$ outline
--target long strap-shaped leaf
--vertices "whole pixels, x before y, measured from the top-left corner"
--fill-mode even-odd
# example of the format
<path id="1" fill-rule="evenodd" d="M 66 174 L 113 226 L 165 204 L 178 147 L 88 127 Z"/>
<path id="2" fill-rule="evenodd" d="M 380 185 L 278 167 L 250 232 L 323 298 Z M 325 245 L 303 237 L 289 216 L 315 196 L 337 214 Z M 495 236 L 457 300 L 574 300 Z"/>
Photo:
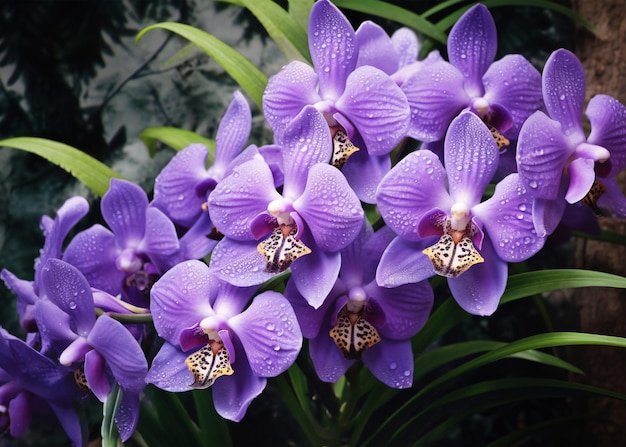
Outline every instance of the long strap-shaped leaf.
<path id="1" fill-rule="evenodd" d="M 283 54 L 289 61 L 298 60 L 307 62 L 311 61 L 309 53 L 307 33 L 295 20 L 292 16 L 279 5 L 271 0 L 217 0 L 230 3 L 245 7 L 250 10 L 261 23 Z"/>
<path id="2" fill-rule="evenodd" d="M 171 127 L 164 126 L 160 127 L 150 127 L 143 130 L 138 136 L 148 148 L 150 156 L 154 156 L 156 152 L 156 142 L 161 141 L 175 150 L 178 151 L 194 143 L 200 143 L 205 145 L 209 150 L 209 155 L 207 163 L 211 164 L 214 158 L 215 148 L 215 140 L 210 139 L 200 135 L 192 131 Z"/>
<path id="3" fill-rule="evenodd" d="M 377 0 L 334 0 L 334 4 L 341 8 L 349 9 L 395 21 L 422 33 L 438 42 L 445 44 L 447 40 L 446 34 L 433 24 L 419 15 L 411 11 L 389 3 Z"/>
<path id="4" fill-rule="evenodd" d="M 240 86 L 260 109 L 262 108 L 262 98 L 263 92 L 267 83 L 267 76 L 261 72 L 258 68 L 240 53 L 222 41 L 211 35 L 199 29 L 189 25 L 171 22 L 164 22 L 152 25 L 145 28 L 138 33 L 136 40 L 137 42 L 147 33 L 155 29 L 164 29 L 175 33 L 188 40 L 199 47 L 217 62 Z"/>
<path id="5" fill-rule="evenodd" d="M 96 195 L 101 196 L 109 189 L 110 178 L 122 178 L 122 176 L 101 162 L 80 150 L 66 144 L 47 139 L 32 137 L 16 137 L 3 140 L 0 140 L 0 146 L 16 149 L 36 154 L 52 163 L 57 165 L 66 170 L 90 189 Z"/>

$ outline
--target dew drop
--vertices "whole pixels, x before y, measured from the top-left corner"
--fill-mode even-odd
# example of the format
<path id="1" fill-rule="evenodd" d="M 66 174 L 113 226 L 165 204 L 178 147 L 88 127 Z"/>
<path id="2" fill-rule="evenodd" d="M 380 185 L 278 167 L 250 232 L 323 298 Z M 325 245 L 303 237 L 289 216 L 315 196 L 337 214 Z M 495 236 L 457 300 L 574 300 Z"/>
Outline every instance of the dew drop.
<path id="1" fill-rule="evenodd" d="M 265 328 L 269 331 L 273 331 L 275 330 L 275 326 L 274 323 L 268 322 L 270 323 L 266 323 Z"/>
<path id="2" fill-rule="evenodd" d="M 389 364 L 389 369 L 394 370 L 397 368 L 397 363 L 393 362 Z"/>
<path id="3" fill-rule="evenodd" d="M 71 301 L 68 303 L 68 307 L 73 310 L 77 308 L 77 303 L 75 301 Z"/>

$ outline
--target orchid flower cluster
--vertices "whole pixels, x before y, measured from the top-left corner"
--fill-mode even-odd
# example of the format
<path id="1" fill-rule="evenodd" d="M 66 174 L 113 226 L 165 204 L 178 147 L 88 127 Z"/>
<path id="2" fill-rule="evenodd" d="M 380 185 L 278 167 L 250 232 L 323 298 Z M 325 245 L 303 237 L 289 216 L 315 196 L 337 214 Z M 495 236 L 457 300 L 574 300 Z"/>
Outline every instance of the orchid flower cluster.
<path id="1" fill-rule="evenodd" d="M 378 380 L 393 388 L 411 388 L 413 376 L 412 338 L 426 324 L 435 298 L 428 278 L 445 276 L 454 299 L 468 313 L 485 316 L 493 314 L 507 285 L 508 263 L 524 261 L 542 249 L 547 237 L 561 227 L 567 212 L 581 217 L 565 222 L 594 222 L 598 213 L 626 217 L 626 201 L 613 179 L 626 165 L 626 107 L 605 94 L 592 98 L 586 110 L 592 129 L 586 136 L 582 120 L 585 92 L 584 71 L 576 56 L 563 48 L 552 53 L 541 73 L 520 55 L 508 55 L 496 61 L 496 26 L 487 8 L 479 4 L 468 10 L 450 30 L 446 60 L 436 50 L 420 61 L 417 35 L 403 27 L 390 36 L 378 24 L 366 20 L 356 31 L 341 11 L 328 0 L 317 0 L 311 11 L 308 33 L 312 65 L 295 60 L 269 79 L 263 98 L 263 114 L 274 135 L 273 145 L 247 145 L 251 129 L 251 109 L 237 90 L 219 125 L 213 160 L 206 146 L 195 143 L 178 152 L 156 178 L 152 200 L 137 184 L 113 178 L 99 206 L 105 225 L 97 224 L 66 239 L 90 208 L 84 197 L 69 198 L 53 218 L 44 215 L 40 223 L 46 240 L 34 267 L 34 281 L 19 279 L 5 268 L 0 276 L 17 297 L 17 309 L 25 340 L 1 330 L 0 369 L 0 427 L 18 437 L 27 430 L 32 412 L 43 405 L 53 412 L 75 445 L 85 445 L 85 422 L 75 408 L 92 394 L 103 403 L 114 394 L 121 397 L 114 416 L 122 442 L 136 430 L 143 390 L 147 383 L 172 393 L 211 387 L 216 412 L 230 421 L 241 421 L 250 403 L 264 390 L 268 379 L 286 371 L 300 354 L 304 338 L 317 375 L 324 382 L 336 383 L 355 362 L 362 362 Z M 411 141 L 421 142 L 421 148 L 412 150 Z"/>

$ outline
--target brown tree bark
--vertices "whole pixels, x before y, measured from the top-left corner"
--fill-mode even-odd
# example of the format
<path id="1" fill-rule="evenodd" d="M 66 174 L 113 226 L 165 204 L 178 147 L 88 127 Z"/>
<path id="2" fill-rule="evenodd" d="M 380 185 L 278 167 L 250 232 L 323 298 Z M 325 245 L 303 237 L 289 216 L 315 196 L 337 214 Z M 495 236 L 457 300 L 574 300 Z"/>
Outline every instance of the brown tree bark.
<path id="1" fill-rule="evenodd" d="M 575 51 L 585 68 L 587 85 L 587 100 L 599 93 L 610 95 L 626 105 L 626 0 L 572 0 L 573 9 L 592 23 L 596 31 L 595 35 L 578 26 L 576 33 L 576 46 Z M 626 336 L 626 291 L 613 289 L 578 289 L 574 295 L 574 302 L 578 309 L 580 330 L 586 332 L 622 336 Z M 582 429 L 581 446 L 626 446 L 626 402 L 608 399 L 590 399 L 578 410 L 593 418 L 609 418 L 613 424 L 590 419 Z M 575 350 L 577 357 L 576 362 L 586 373 L 583 382 L 626 394 L 626 350 L 607 347 L 580 347 Z M 579 240 L 577 247 L 576 266 L 581 268 L 608 272 L 626 276 L 626 247 L 605 242 Z M 626 221 L 612 218 L 600 218 L 600 224 L 603 229 L 621 234 L 626 240 Z M 623 191 L 626 191 L 626 176 L 623 172 L 618 178 Z"/>

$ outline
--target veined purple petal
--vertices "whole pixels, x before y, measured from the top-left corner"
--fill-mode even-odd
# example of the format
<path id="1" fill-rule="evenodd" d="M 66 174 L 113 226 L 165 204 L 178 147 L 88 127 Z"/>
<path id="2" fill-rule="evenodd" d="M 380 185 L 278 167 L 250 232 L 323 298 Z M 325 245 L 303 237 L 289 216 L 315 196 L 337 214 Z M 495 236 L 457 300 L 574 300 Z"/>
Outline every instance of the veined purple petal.
<path id="1" fill-rule="evenodd" d="M 163 211 L 167 215 L 176 223 L 189 228 L 202 212 L 201 205 L 206 202 L 206 191 L 196 191 L 196 186 L 209 179 L 209 175 L 206 168 L 206 163 L 208 156 L 208 148 L 201 144 L 193 144 L 178 152 L 169 162 L 156 177 L 154 185 L 154 197 L 152 205 Z"/>
<path id="2" fill-rule="evenodd" d="M 542 86 L 545 105 L 550 117 L 561 124 L 563 133 L 573 140 L 584 141 L 585 137 L 582 125 L 582 118 L 586 84 L 584 70 L 578 58 L 571 51 L 560 49 L 552 53 L 548 59 L 543 69 Z"/>
<path id="3" fill-rule="evenodd" d="M 68 245 L 63 255 L 63 260 L 76 267 L 85 277 L 91 286 L 105 291 L 113 295 L 120 294 L 125 273 L 117 269 L 115 261 L 118 255 L 118 250 L 115 243 L 115 235 L 109 230 L 99 224 L 95 225 L 77 234 Z"/>
<path id="4" fill-rule="evenodd" d="M 274 377 L 285 371 L 295 360 L 300 350 L 302 343 L 302 335 L 293 310 L 288 301 L 279 293 L 271 291 L 266 291 L 255 297 L 251 305 L 242 313 L 231 318 L 228 323 L 239 339 L 246 353 L 251 369 L 256 376 L 263 377 Z"/>
<path id="5" fill-rule="evenodd" d="M 575 203 L 583 199 L 590 190 L 596 177 L 594 169 L 594 160 L 583 158 L 576 158 L 575 160 L 571 161 L 567 167 L 567 171 L 569 175 L 569 187 L 565 196 L 566 201 L 570 203 Z"/>
<path id="6" fill-rule="evenodd" d="M 126 442 L 135 432 L 138 422 L 140 407 L 140 398 L 139 394 L 126 391 L 123 390 L 120 404 L 115 414 L 115 422 L 122 442 Z"/>
<path id="7" fill-rule="evenodd" d="M 338 111 L 350 120 L 365 143 L 366 149 L 370 155 L 386 155 L 407 135 L 407 130 L 410 118 L 410 108 L 404 93 L 391 78 L 379 69 L 369 66 L 361 66 L 348 76 L 346 83 L 345 91 L 335 104 Z"/>
<path id="8" fill-rule="evenodd" d="M 93 298 L 90 285 L 82 274 L 73 266 L 63 261 L 52 258 L 47 261 L 43 268 L 42 277 L 42 287 L 47 297 L 66 313 L 70 316 L 75 326 L 77 335 L 85 336 L 90 332 L 96 320 Z"/>
<path id="9" fill-rule="evenodd" d="M 322 114 L 312 106 L 306 106 L 290 124 L 283 135 L 277 139 L 279 144 L 283 146 L 284 184 L 283 196 L 292 200 L 300 196 L 304 190 L 308 172 L 312 166 L 318 163 L 329 163 L 332 153 L 332 143 L 330 131 L 327 123 Z"/>
<path id="10" fill-rule="evenodd" d="M 303 337 L 308 338 L 313 338 L 317 336 L 325 318 L 329 306 L 333 304 L 331 300 L 325 300 L 323 304 L 317 309 L 310 306 L 298 290 L 293 280 L 289 280 L 285 288 L 284 295 L 291 305 L 297 318 Z M 341 287 L 336 284 L 328 296 L 335 296 L 341 292 Z"/>
<path id="11" fill-rule="evenodd" d="M 319 89 L 321 97 L 328 100 L 335 100 L 343 93 L 346 79 L 356 66 L 358 55 L 358 49 L 355 31 L 350 23 L 340 10 L 328 0 L 320 0 L 314 4 L 311 10 L 308 29 L 309 45 L 312 60 L 319 77 Z"/>
<path id="12" fill-rule="evenodd" d="M 149 206 L 146 210 L 146 223 L 145 234 L 143 239 L 138 247 L 139 250 L 155 258 L 172 255 L 175 251 L 179 249 L 179 243 L 177 234 L 173 223 L 163 212 L 156 208 Z"/>
<path id="13" fill-rule="evenodd" d="M 251 229 L 251 223 L 258 215 L 266 211 L 269 203 L 282 197 L 275 191 L 272 173 L 269 167 L 261 157 L 253 159 L 233 169 L 233 173 L 221 181 L 209 197 L 209 214 L 213 223 L 221 233 L 230 238 L 238 240 L 249 240 L 254 239 Z"/>
<path id="14" fill-rule="evenodd" d="M 611 177 L 606 179 L 602 179 L 602 183 L 606 186 L 606 191 L 598 200 L 597 204 L 601 207 L 607 208 L 613 216 L 621 218 L 626 217 L 626 200 L 618 184 Z"/>
<path id="15" fill-rule="evenodd" d="M 181 331 L 196 324 L 203 318 L 214 314 L 210 304 L 210 298 L 214 291 L 215 283 L 210 274 L 207 266 L 202 261 L 192 260 L 176 265 L 165 273 L 151 288 L 151 302 L 150 306 L 155 326 L 158 335 L 174 345 L 178 345 Z"/>
<path id="16" fill-rule="evenodd" d="M 273 274 L 265 272 L 266 262 L 265 257 L 258 252 L 257 247 L 259 242 L 255 240 L 249 241 L 237 241 L 227 238 L 223 238 L 214 248 L 211 256 L 210 265 L 210 270 L 215 276 L 236 286 L 245 287 L 261 284 L 274 276 Z"/>
<path id="17" fill-rule="evenodd" d="M 428 257 L 422 253 L 424 249 L 436 243 L 439 238 L 436 236 L 432 236 L 416 241 L 409 241 L 397 236 L 389 245 L 382 255 L 377 271 L 376 278 L 377 283 L 383 287 L 397 287 L 406 284 L 413 283 L 417 283 L 435 275 L 432 264 Z"/>
<path id="18" fill-rule="evenodd" d="M 533 199 L 529 191 L 522 183 L 518 174 L 511 174 L 496 185 L 494 195 L 489 199 L 473 208 L 472 212 L 484 225 L 496 252 L 501 259 L 510 262 L 518 262 L 528 259 L 543 247 L 546 238 L 537 236 L 534 228 L 532 215 Z"/>
<path id="19" fill-rule="evenodd" d="M 32 412 L 31 409 L 31 401 L 32 397 L 27 392 L 22 392 L 8 402 L 8 411 L 10 419 L 10 435 L 16 438 L 22 436 L 28 429 L 30 424 Z"/>
<path id="20" fill-rule="evenodd" d="M 495 23 L 487 7 L 478 3 L 467 11 L 463 15 L 450 30 L 447 44 L 449 61 L 454 66 L 461 72 L 466 79 L 465 87 L 472 97 L 483 96 L 482 77 L 494 60 L 497 48 L 497 35 Z"/>
<path id="21" fill-rule="evenodd" d="M 371 271 L 373 262 L 377 262 L 385 247 L 382 248 L 377 259 L 370 259 L 369 255 L 375 258 L 375 253 L 365 253 L 365 246 L 369 240 L 373 237 L 374 232 L 370 223 L 364 219 L 359 232 L 354 241 L 341 250 L 341 259 L 342 265 L 340 271 L 341 281 L 345 284 L 347 288 L 355 286 L 360 287 L 371 280 L 371 278 L 365 279 L 363 273 Z"/>
<path id="22" fill-rule="evenodd" d="M 350 156 L 348 160 L 341 170 L 353 190 L 361 201 L 372 204 L 376 202 L 376 191 L 381 181 L 391 168 L 391 163 L 389 155 L 377 156 L 368 154 L 366 150 L 360 150 Z"/>
<path id="23" fill-rule="evenodd" d="M 330 165 L 320 163 L 311 167 L 303 194 L 292 205 L 306 223 L 320 249 L 326 251 L 335 251 L 340 250 L 352 242 L 357 235 L 361 227 L 364 214 L 359 200 L 348 184 L 345 178 L 338 169 Z"/>
<path id="24" fill-rule="evenodd" d="M 469 313 L 477 315 L 488 316 L 495 312 L 506 286 L 508 271 L 507 262 L 500 259 L 494 249 L 490 240 L 485 237 L 480 252 L 484 259 L 483 263 L 476 264 L 456 278 L 448 278 L 448 284 L 452 294 L 459 306 Z"/>
<path id="25" fill-rule="evenodd" d="M 309 353 L 316 372 L 321 381 L 330 383 L 334 383 L 342 377 L 355 360 L 346 360 L 342 353 L 328 333 L 331 329 L 330 324 L 323 325 L 318 336 L 309 340 Z"/>
<path id="26" fill-rule="evenodd" d="M 356 37 L 359 49 L 357 63 L 357 67 L 368 65 L 375 67 L 390 75 L 397 71 L 400 66 L 399 57 L 389 35 L 377 24 L 369 20 L 363 22 L 356 31 Z"/>
<path id="27" fill-rule="evenodd" d="M 491 104 L 501 104 L 513 118 L 512 125 L 505 134 L 511 139 L 516 139 L 523 123 L 532 113 L 543 108 L 543 102 L 541 86 L 541 75 L 537 69 L 521 55 L 507 55 L 491 65 L 483 77 L 483 83 L 485 87 L 484 99 Z"/>
<path id="28" fill-rule="evenodd" d="M 414 363 L 410 340 L 391 340 L 383 338 L 380 342 L 369 348 L 363 352 L 363 362 L 378 379 L 389 387 L 400 389 L 408 388 L 412 387 L 413 377 Z"/>
<path id="29" fill-rule="evenodd" d="M 398 29 L 392 34 L 391 39 L 392 43 L 399 58 L 399 62 L 398 69 L 411 64 L 417 61 L 420 45 L 415 32 L 408 28 L 404 27 Z"/>
<path id="30" fill-rule="evenodd" d="M 419 240 L 418 225 L 423 215 L 434 208 L 449 209 L 454 203 L 446 188 L 446 173 L 437 156 L 428 150 L 420 150 L 409 154 L 404 158 L 384 177 L 379 186 L 376 198 L 381 215 L 387 224 L 399 235 L 406 239 L 413 240 Z"/>
<path id="31" fill-rule="evenodd" d="M 190 259 L 200 259 L 207 255 L 214 248 L 218 241 L 210 238 L 206 236 L 212 231 L 213 225 L 210 219 L 208 212 L 203 212 L 189 230 L 179 239 L 180 249 L 179 256 L 169 265 L 174 265 L 179 262 Z"/>
<path id="32" fill-rule="evenodd" d="M 111 390 L 111 385 L 106 373 L 106 362 L 103 356 L 95 350 L 92 350 L 85 354 L 84 369 L 86 379 L 89 387 L 99 401 L 104 403 Z"/>
<path id="33" fill-rule="evenodd" d="M 16 277 L 13 273 L 6 269 L 2 269 L 0 272 L 0 279 L 2 279 L 6 287 L 16 294 L 19 302 L 21 301 L 23 304 L 30 305 L 35 304 L 39 299 L 39 298 L 34 289 L 34 285 L 33 281 L 22 280 L 22 279 Z"/>
<path id="34" fill-rule="evenodd" d="M 522 127 L 518 141 L 516 158 L 519 172 L 525 184 L 536 197 L 553 200 L 557 196 L 562 175 L 567 161 L 574 151 L 562 131 L 561 124 L 549 118 L 540 110 L 529 117 Z"/>
<path id="35" fill-rule="evenodd" d="M 610 178 L 618 174 L 626 165 L 626 107 L 614 98 L 606 95 L 595 95 L 589 102 L 585 113 L 589 119 L 591 126 L 591 132 L 587 140 L 589 143 L 604 147 L 610 152 L 611 169 L 608 175 Z"/>
<path id="36" fill-rule="evenodd" d="M 341 259 L 340 252 L 328 252 L 320 250 L 313 250 L 312 253 L 297 259 L 291 266 L 292 274 L 291 278 L 294 282 L 298 290 L 310 305 L 316 309 L 320 307 L 330 292 L 338 276 L 341 263 Z"/>
<path id="37" fill-rule="evenodd" d="M 212 306 L 215 313 L 226 319 L 232 317 L 241 313 L 247 306 L 256 291 L 259 288 L 255 286 L 247 287 L 241 287 L 235 286 L 225 281 L 217 281 L 213 287 L 217 289 L 217 292 L 214 301 L 212 302 Z"/>
<path id="38" fill-rule="evenodd" d="M 137 341 L 129 331 L 118 321 L 105 314 L 100 316 L 97 320 L 87 339 L 94 348 L 104 358 L 113 375 L 123 390 L 132 393 L 139 393 L 145 387 L 145 378 L 148 368 L 145 356 Z"/>
<path id="39" fill-rule="evenodd" d="M 37 327 L 41 336 L 41 352 L 45 354 L 53 353 L 59 353 L 69 345 L 76 337 L 76 335 L 71 328 L 69 315 L 63 311 L 50 300 L 42 299 L 35 304 L 33 311 L 33 315 L 37 323 Z"/>
<path id="40" fill-rule="evenodd" d="M 532 214 L 534 227 L 536 232 L 539 237 L 544 237 L 553 233 L 561 221 L 564 213 L 568 204 L 564 198 L 560 197 L 555 200 L 550 200 L 538 198 L 535 198 L 533 202 Z"/>
<path id="41" fill-rule="evenodd" d="M 315 104 L 323 100 L 317 92 L 318 76 L 310 66 L 300 61 L 293 61 L 284 67 L 276 74 L 270 78 L 263 95 L 263 111 L 266 121 L 276 135 L 280 135 L 284 132 L 288 125 L 300 112 L 306 105 Z"/>
<path id="42" fill-rule="evenodd" d="M 57 404 L 53 402 L 48 402 L 51 408 L 57 417 L 67 435 L 75 446 L 85 445 L 86 441 L 86 437 L 84 434 L 87 430 L 83 425 L 81 420 L 77 416 L 76 411 L 73 404 Z"/>
<path id="43" fill-rule="evenodd" d="M 388 339 L 399 340 L 408 339 L 415 335 L 423 326 L 429 317 L 433 305 L 434 295 L 432 289 L 427 281 L 419 281 L 421 282 L 408 284 L 392 288 L 379 287 L 374 283 L 368 284 L 365 289 L 369 297 L 373 298 L 385 314 L 385 324 L 378 329 L 381 336 Z"/>
<path id="44" fill-rule="evenodd" d="M 194 381 L 193 375 L 185 363 L 188 353 L 184 353 L 178 348 L 168 342 L 165 342 L 153 360 L 145 379 L 147 383 L 151 383 L 161 389 L 172 392 L 180 392 L 192 390 L 190 386 Z"/>
<path id="45" fill-rule="evenodd" d="M 233 93 L 233 98 L 219 124 L 216 136 L 216 143 L 215 158 L 213 168 L 218 170 L 222 170 L 223 175 L 228 165 L 242 150 L 249 136 L 251 128 L 251 113 L 250 108 L 246 100 L 238 90 Z"/>
<path id="46" fill-rule="evenodd" d="M 229 376 L 222 376 L 217 379 L 213 385 L 213 400 L 215 408 L 218 414 L 226 419 L 237 422 L 243 418 L 249 405 L 265 388 L 267 381 L 266 377 L 260 377 L 256 376 L 250 367 L 243 348 L 241 354 L 237 354 L 238 360 L 237 364 L 233 366 L 235 373 Z"/>
<path id="47" fill-rule="evenodd" d="M 137 185 L 129 181 L 111 178 L 109 190 L 102 196 L 101 207 L 102 216 L 113 232 L 120 247 L 127 248 L 132 248 L 136 247 L 144 236 L 146 215 L 145 211 L 148 205 L 148 199 L 146 193 Z"/>
<path id="48" fill-rule="evenodd" d="M 462 73 L 448 62 L 440 61 L 424 67 L 403 83 L 401 88 L 407 97 L 411 113 L 408 131 L 408 136 L 426 142 L 442 140 L 450 123 L 470 102 L 470 98 L 464 89 L 464 78 Z"/>

